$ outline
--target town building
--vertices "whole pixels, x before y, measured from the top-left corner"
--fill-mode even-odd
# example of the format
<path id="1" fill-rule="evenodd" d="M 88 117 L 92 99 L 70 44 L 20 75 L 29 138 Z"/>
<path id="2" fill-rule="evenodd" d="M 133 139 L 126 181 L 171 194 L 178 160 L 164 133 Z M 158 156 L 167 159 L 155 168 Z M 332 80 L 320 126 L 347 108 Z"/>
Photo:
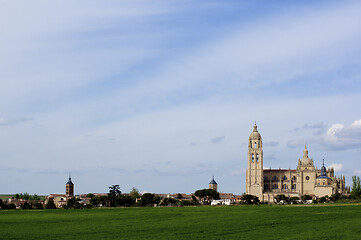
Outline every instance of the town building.
<path id="1" fill-rule="evenodd" d="M 68 199 L 74 197 L 74 185 L 71 179 L 71 177 L 69 174 L 69 178 L 65 186 L 66 189 L 65 194 L 51 194 L 46 197 L 46 203 L 50 200 L 52 200 L 57 208 L 61 208 L 62 206 L 67 204 Z"/>
<path id="2" fill-rule="evenodd" d="M 346 194 L 349 190 L 345 185 L 345 177 L 335 177 L 334 168 L 325 169 L 324 163 L 321 169 L 315 168 L 313 159 L 309 158 L 307 146 L 303 151 L 303 157 L 298 160 L 298 165 L 296 169 L 263 169 L 263 153 L 262 138 L 255 123 L 254 128 L 249 137 L 248 146 L 248 165 L 246 173 L 246 193 L 257 196 L 261 201 L 270 202 L 274 202 L 275 196 L 283 194 L 289 197 L 299 197 L 306 194 L 315 197 L 330 196 L 335 193 Z"/>

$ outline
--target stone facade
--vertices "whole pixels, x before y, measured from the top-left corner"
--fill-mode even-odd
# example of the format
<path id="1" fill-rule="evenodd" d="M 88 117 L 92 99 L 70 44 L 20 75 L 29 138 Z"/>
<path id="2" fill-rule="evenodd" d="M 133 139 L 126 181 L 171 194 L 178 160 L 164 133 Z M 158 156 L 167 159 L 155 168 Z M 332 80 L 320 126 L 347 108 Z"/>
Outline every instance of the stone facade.
<path id="1" fill-rule="evenodd" d="M 320 170 L 315 168 L 313 160 L 309 158 L 307 147 L 304 149 L 302 158 L 298 160 L 298 164 L 297 169 L 263 169 L 263 155 L 262 138 L 257 129 L 257 125 L 255 123 L 253 131 L 249 137 L 248 148 L 248 165 L 246 175 L 246 193 L 257 196 L 261 201 L 272 202 L 274 201 L 275 196 L 283 194 L 289 197 L 299 197 L 307 194 L 315 197 L 330 196 L 336 193 L 345 194 L 347 193 L 347 189 L 345 185 L 345 176 L 336 178 L 334 174 L 334 168 L 327 169 L 323 166 Z"/>

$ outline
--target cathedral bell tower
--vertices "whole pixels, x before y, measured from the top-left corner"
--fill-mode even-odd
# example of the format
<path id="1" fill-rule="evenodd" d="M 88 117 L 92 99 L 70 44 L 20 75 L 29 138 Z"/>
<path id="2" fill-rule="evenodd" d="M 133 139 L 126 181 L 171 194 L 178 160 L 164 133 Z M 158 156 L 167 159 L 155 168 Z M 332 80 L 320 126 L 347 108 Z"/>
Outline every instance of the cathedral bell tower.
<path id="1" fill-rule="evenodd" d="M 250 135 L 248 145 L 248 165 L 246 175 L 246 193 L 257 196 L 262 202 L 263 196 L 263 157 L 262 140 L 261 136 L 258 131 L 256 123 L 255 122 L 253 131 Z"/>

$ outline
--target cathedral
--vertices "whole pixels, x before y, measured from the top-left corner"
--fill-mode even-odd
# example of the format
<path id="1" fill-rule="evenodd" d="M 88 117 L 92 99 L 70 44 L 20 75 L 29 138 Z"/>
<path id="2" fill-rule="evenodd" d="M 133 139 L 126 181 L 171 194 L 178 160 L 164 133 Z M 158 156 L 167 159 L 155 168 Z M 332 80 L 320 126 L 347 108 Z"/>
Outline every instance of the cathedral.
<path id="1" fill-rule="evenodd" d="M 263 157 L 262 138 L 257 129 L 257 125 L 255 123 L 253 131 L 250 135 L 248 143 L 248 165 L 246 173 L 246 193 L 257 196 L 261 201 L 270 202 L 274 202 L 275 196 L 283 194 L 289 197 L 299 197 L 306 194 L 315 197 L 330 196 L 335 193 L 346 194 L 348 189 L 345 186 L 345 177 L 335 177 L 334 168 L 325 169 L 324 162 L 321 169 L 315 168 L 313 160 L 309 158 L 307 147 L 306 146 L 303 152 L 303 157 L 298 160 L 298 165 L 296 169 L 263 169 Z"/>

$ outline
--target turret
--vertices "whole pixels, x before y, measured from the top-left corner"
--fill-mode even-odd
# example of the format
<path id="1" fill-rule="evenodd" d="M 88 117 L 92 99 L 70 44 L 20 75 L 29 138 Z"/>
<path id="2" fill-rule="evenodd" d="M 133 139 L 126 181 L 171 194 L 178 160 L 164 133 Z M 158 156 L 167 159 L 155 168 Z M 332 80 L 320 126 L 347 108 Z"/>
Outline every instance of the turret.
<path id="1" fill-rule="evenodd" d="M 66 195 L 70 197 L 73 197 L 74 195 L 74 185 L 71 179 L 71 177 L 69 173 L 69 178 L 67 183 L 66 184 Z"/>
<path id="2" fill-rule="evenodd" d="M 214 175 L 212 178 L 212 180 L 209 184 L 209 189 L 211 189 L 217 191 L 217 183 L 214 179 Z"/>

